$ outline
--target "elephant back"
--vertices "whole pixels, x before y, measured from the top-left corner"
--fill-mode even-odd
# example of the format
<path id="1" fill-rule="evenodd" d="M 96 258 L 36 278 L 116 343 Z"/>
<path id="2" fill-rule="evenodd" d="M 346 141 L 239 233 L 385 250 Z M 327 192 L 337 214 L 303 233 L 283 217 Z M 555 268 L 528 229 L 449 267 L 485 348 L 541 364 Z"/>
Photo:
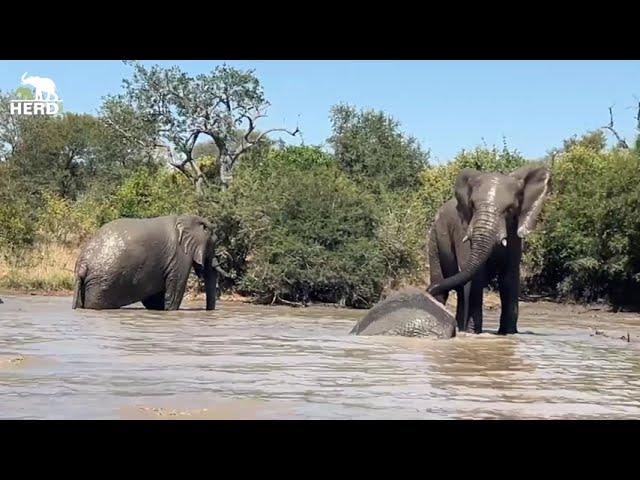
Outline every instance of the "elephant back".
<path id="1" fill-rule="evenodd" d="M 379 335 L 384 334 L 410 336 L 426 336 L 431 335 L 439 337 L 448 338 L 455 336 L 455 319 L 436 299 L 424 292 L 414 287 L 408 287 L 395 292 L 372 308 L 354 327 L 349 334 L 358 335 Z"/>

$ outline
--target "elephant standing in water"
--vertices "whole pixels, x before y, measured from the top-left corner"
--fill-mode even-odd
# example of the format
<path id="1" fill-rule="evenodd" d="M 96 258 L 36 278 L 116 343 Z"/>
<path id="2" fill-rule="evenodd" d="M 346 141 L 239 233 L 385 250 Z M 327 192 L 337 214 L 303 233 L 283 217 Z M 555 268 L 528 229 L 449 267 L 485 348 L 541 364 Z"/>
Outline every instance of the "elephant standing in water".
<path id="1" fill-rule="evenodd" d="M 146 308 L 156 310 L 177 310 L 181 303 L 192 265 L 197 275 L 204 280 L 206 293 L 206 310 L 215 309 L 218 272 L 223 273 L 217 263 L 214 253 L 216 238 L 211 224 L 203 218 L 190 215 L 172 215 L 145 219 L 119 219 L 104 225 L 84 246 L 76 263 L 73 308 L 113 309 L 141 301 Z"/>
<path id="2" fill-rule="evenodd" d="M 464 169 L 459 173 L 455 186 L 455 196 L 444 204 L 437 213 L 429 234 L 430 285 L 427 291 L 444 304 L 450 290 L 456 289 L 458 301 L 456 315 L 459 330 L 464 331 L 482 332 L 482 300 L 483 290 L 496 275 L 498 279 L 501 303 L 499 335 L 517 333 L 518 305 L 520 282 L 520 266 L 522 251 L 522 239 L 533 230 L 550 186 L 550 171 L 544 166 L 532 164 L 523 167 L 509 174 L 485 173 L 471 169 Z"/>

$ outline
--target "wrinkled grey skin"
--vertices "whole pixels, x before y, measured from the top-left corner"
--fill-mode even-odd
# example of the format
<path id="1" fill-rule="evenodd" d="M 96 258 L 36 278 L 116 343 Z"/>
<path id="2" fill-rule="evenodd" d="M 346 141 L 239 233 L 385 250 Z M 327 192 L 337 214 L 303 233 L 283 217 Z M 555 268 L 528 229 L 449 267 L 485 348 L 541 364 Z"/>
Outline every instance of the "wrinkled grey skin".
<path id="1" fill-rule="evenodd" d="M 456 320 L 460 331 L 482 332 L 482 301 L 483 289 L 497 275 L 501 301 L 501 310 L 499 334 L 517 334 L 518 302 L 520 283 L 519 271 L 522 252 L 522 240 L 533 230 L 550 187 L 550 172 L 545 166 L 529 164 L 507 175 L 495 173 L 484 173 L 471 169 L 461 171 L 455 184 L 455 196 L 439 209 L 429 234 L 430 286 L 427 291 L 444 304 L 450 290 L 455 289 L 458 297 Z"/>
<path id="2" fill-rule="evenodd" d="M 416 288 L 410 287 L 394 293 L 375 306 L 355 325 L 349 334 L 362 335 L 390 335 L 413 337 L 424 337 L 431 336 L 439 338 L 451 338 L 456 336 L 456 322 L 451 314 L 431 296 Z"/>
<path id="3" fill-rule="evenodd" d="M 215 238 L 212 225 L 204 218 L 188 215 L 172 215 L 145 219 L 119 219 L 104 225 L 84 246 L 76 263 L 73 308 L 104 309 L 114 309 L 141 301 L 147 309 L 160 310 L 177 310 L 181 304 L 191 267 L 205 283 L 207 311 L 215 309 L 217 280 L 219 269 L 214 254 Z"/>

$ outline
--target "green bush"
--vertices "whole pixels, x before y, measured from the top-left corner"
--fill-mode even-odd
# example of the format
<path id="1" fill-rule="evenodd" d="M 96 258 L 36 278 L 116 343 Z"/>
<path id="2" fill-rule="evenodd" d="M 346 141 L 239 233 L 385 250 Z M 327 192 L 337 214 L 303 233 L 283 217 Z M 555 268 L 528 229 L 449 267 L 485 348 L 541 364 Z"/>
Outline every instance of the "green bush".
<path id="1" fill-rule="evenodd" d="M 640 187 L 640 160 L 635 153 L 624 149 L 604 150 L 604 143 L 589 141 L 574 141 L 565 146 L 569 149 L 556 158 L 553 167 L 553 193 L 545 208 L 543 225 L 531 237 L 525 261 L 531 271 L 530 288 L 554 293 L 564 298 L 587 301 L 603 299 L 618 304 L 637 303 L 640 286 Z M 590 134 L 585 140 L 592 139 Z"/>
<path id="2" fill-rule="evenodd" d="M 418 174 L 428 165 L 429 153 L 422 150 L 416 139 L 401 132 L 399 122 L 382 111 L 366 110 L 357 110 L 351 106 L 342 104 L 331 108 L 331 118 L 333 134 L 328 140 L 334 152 L 336 160 L 342 170 L 358 182 L 367 184 L 369 189 L 376 191 L 381 188 L 391 190 L 413 190 L 419 185 Z"/>
<path id="3" fill-rule="evenodd" d="M 36 232 L 36 220 L 37 216 L 28 198 L 15 182 L 12 181 L 6 174 L 6 170 L 0 163 L 0 250 L 24 248 L 34 243 Z"/>
<path id="4" fill-rule="evenodd" d="M 116 218 L 124 217 L 141 218 L 193 212 L 195 208 L 195 196 L 193 188 L 189 181 L 177 172 L 165 170 L 155 171 L 143 168 L 135 171 L 124 182 L 110 200 L 107 215 Z"/>
<path id="5" fill-rule="evenodd" d="M 412 210 L 395 198 L 384 203 L 363 189 L 342 172 L 331 156 L 314 147 L 288 147 L 281 150 L 274 150 L 258 161 L 242 165 L 236 172 L 234 182 L 226 192 L 210 192 L 203 213 L 218 225 L 218 233 L 222 244 L 221 255 L 237 280 L 234 285 L 240 292 L 253 294 L 265 301 L 279 300 L 301 302 L 312 301 L 336 302 L 351 306 L 368 306 L 377 300 L 388 279 L 405 273 L 415 267 L 415 256 L 402 224 Z"/>

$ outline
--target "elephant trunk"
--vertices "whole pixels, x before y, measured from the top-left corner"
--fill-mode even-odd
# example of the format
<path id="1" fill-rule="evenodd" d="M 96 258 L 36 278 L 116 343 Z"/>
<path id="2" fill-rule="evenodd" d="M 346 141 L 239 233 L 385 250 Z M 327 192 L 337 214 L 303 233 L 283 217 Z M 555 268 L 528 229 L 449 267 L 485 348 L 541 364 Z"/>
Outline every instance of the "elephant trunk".
<path id="1" fill-rule="evenodd" d="M 471 252 L 467 262 L 458 273 L 443 280 L 442 282 L 431 285 L 428 289 L 428 293 L 435 296 L 448 292 L 465 284 L 470 281 L 473 277 L 485 263 L 491 254 L 498 236 L 499 226 L 499 217 L 491 206 L 486 206 L 477 211 L 473 221 L 473 232 L 470 238 L 471 242 Z"/>

